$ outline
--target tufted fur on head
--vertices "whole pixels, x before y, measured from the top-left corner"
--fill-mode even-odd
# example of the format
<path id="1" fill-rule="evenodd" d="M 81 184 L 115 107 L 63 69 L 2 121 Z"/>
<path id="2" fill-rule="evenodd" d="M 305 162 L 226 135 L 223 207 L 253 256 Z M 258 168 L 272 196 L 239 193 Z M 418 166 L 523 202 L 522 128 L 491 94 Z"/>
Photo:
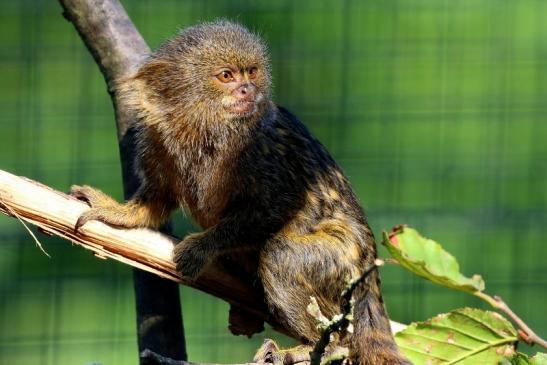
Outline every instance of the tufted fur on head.
<path id="1" fill-rule="evenodd" d="M 238 127 L 238 123 L 222 109 L 222 102 L 227 97 L 211 80 L 212 73 L 220 67 L 228 65 L 241 69 L 256 65 L 261 71 L 255 82 L 259 92 L 258 96 L 260 112 L 252 115 L 252 120 L 260 119 L 269 107 L 271 85 L 269 57 L 266 46 L 260 37 L 239 24 L 223 20 L 218 21 L 204 23 L 184 29 L 178 35 L 167 41 L 147 58 L 135 74 L 118 81 L 118 90 L 123 99 L 137 112 L 138 117 L 149 125 L 167 123 L 170 129 L 178 124 L 190 125 L 200 131 L 205 129 L 223 132 Z M 219 124 L 217 129 L 212 123 Z"/>

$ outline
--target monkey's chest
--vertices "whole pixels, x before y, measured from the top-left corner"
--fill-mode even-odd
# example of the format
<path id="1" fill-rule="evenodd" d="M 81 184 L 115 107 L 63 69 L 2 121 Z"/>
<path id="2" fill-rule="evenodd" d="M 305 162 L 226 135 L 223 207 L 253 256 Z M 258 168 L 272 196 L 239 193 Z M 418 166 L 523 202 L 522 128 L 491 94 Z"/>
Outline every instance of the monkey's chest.
<path id="1" fill-rule="evenodd" d="M 222 218 L 232 196 L 234 188 L 237 184 L 237 180 L 233 165 L 224 159 L 220 158 L 201 158 L 196 160 L 181 173 L 178 183 L 178 191 L 176 192 L 179 202 L 183 207 L 201 227 L 206 228 L 217 224 Z"/>

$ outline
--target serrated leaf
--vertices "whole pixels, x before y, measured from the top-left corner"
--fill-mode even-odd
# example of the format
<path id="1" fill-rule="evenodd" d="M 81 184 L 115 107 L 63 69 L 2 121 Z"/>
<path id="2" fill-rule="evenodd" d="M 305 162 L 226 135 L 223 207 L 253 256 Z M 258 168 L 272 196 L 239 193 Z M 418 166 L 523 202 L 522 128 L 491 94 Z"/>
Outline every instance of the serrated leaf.
<path id="1" fill-rule="evenodd" d="M 424 322 L 413 323 L 404 330 L 395 335 L 396 342 L 406 357 L 415 365 L 424 364 L 430 365 L 449 364 L 467 365 L 486 364 L 497 364 L 505 358 L 514 354 L 514 347 L 517 340 L 517 333 L 511 323 L 497 313 L 471 308 L 462 308 L 449 313 L 441 314 Z"/>
<path id="2" fill-rule="evenodd" d="M 396 259 L 403 267 L 416 274 L 438 284 L 455 289 L 473 293 L 484 290 L 484 282 L 479 275 L 475 275 L 471 278 L 464 276 L 460 271 L 458 262 L 452 255 L 443 249 L 441 245 L 434 241 L 423 237 L 414 229 L 404 226 L 397 226 L 388 234 L 383 232 L 383 239 L 382 243 L 386 246 L 392 257 Z"/>

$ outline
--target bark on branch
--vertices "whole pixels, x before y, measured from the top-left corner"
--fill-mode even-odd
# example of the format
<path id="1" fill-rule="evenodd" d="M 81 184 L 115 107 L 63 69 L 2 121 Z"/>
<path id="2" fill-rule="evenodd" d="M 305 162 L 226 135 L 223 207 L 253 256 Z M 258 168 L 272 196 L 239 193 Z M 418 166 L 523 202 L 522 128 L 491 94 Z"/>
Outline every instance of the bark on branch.
<path id="1" fill-rule="evenodd" d="M 115 260 L 197 289 L 222 299 L 252 316 L 230 316 L 230 327 L 239 329 L 240 334 L 243 328 L 249 330 L 245 334 L 257 333 L 256 320 L 267 321 L 279 332 L 288 333 L 283 327 L 269 318 L 260 288 L 254 287 L 248 278 L 239 277 L 228 264 L 219 261 L 205 269 L 204 273 L 194 282 L 183 281 L 178 275 L 171 257 L 172 246 L 178 241 L 176 238 L 147 229 L 117 229 L 97 221 L 93 221 L 80 228 L 78 233 L 74 233 L 74 226 L 79 215 L 89 208 L 86 204 L 72 197 L 29 179 L 16 176 L 0 169 L 0 212 L 12 216 L 16 216 L 22 220 L 38 226 L 41 231 L 64 238 L 91 251 L 99 258 Z M 391 321 L 394 332 L 401 328 L 401 324 Z"/>
<path id="2" fill-rule="evenodd" d="M 115 90 L 115 80 L 132 73 L 138 66 L 141 60 L 151 51 L 118 0 L 58 0 L 64 9 L 63 16 L 71 22 L 96 62 L 105 79 L 115 112 L 118 139 L 122 172 L 124 196 L 128 200 L 139 187 L 140 182 L 133 165 L 135 147 L 134 114 Z M 139 350 L 150 349 L 176 359 L 184 360 L 187 358 L 178 287 L 172 282 L 140 270 L 136 269 L 133 272 L 137 321 L 137 336 Z"/>
<path id="3" fill-rule="evenodd" d="M 229 268 L 225 268 L 222 262 L 208 268 L 196 282 L 188 282 L 181 279 L 176 272 L 175 265 L 171 258 L 172 247 L 178 241 L 176 238 L 147 229 L 117 229 L 96 221 L 90 222 L 81 228 L 78 233 L 74 233 L 74 225 L 79 215 L 89 208 L 86 204 L 68 195 L 52 189 L 35 181 L 0 170 L 0 211 L 7 215 L 14 216 L 39 227 L 41 231 L 64 238 L 91 251 L 99 258 L 115 260 L 149 272 L 170 280 L 193 287 L 227 301 L 264 320 L 268 317 L 260 292 L 245 281 L 230 273 Z M 243 328 L 246 323 L 240 323 Z"/>

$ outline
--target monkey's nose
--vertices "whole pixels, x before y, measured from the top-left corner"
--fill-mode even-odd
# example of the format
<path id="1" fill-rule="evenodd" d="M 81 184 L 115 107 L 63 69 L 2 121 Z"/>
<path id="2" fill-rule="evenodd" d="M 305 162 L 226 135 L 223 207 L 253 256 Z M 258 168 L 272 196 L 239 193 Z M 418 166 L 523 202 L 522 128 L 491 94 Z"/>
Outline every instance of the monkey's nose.
<path id="1" fill-rule="evenodd" d="M 254 101 L 256 96 L 256 88 L 254 85 L 250 84 L 244 84 L 240 86 L 234 91 L 234 96 L 240 101 Z"/>

